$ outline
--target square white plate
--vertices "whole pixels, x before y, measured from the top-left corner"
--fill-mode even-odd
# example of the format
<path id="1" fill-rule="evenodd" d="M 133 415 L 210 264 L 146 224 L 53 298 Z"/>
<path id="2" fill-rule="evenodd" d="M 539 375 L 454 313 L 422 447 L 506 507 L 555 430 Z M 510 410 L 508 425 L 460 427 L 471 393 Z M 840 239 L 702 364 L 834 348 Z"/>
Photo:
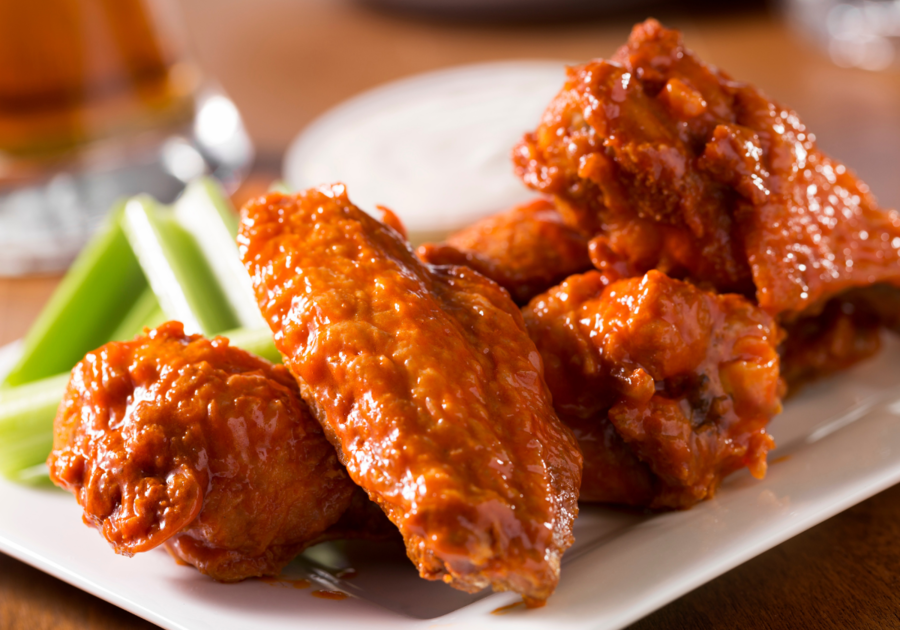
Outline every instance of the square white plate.
<path id="1" fill-rule="evenodd" d="M 53 489 L 34 489 L 0 481 L 0 550 L 168 629 L 265 629 L 327 628 L 331 630 L 441 628 L 526 628 L 609 629 L 622 627 L 761 552 L 900 481 L 900 342 L 890 338 L 880 356 L 843 374 L 810 387 L 788 402 L 784 413 L 770 425 L 780 447 L 771 455 L 769 473 L 764 481 L 756 481 L 745 471 L 729 477 L 716 498 L 684 512 L 644 516 L 587 505 L 576 523 L 576 546 L 566 554 L 560 586 L 545 608 L 528 611 L 517 607 L 500 616 L 491 612 L 518 600 L 511 594 L 467 596 L 440 584 L 418 580 L 412 567 L 391 548 L 375 545 L 321 546 L 292 564 L 286 573 L 293 577 L 309 576 L 327 588 L 341 588 L 353 596 L 340 602 L 313 597 L 311 589 L 295 589 L 290 582 L 274 583 L 252 580 L 233 585 L 218 584 L 187 567 L 177 565 L 161 550 L 128 559 L 114 554 L 98 534 L 80 523 L 80 509 L 70 495 Z M 349 562 L 359 571 L 354 579 L 341 580 L 331 575 Z"/>

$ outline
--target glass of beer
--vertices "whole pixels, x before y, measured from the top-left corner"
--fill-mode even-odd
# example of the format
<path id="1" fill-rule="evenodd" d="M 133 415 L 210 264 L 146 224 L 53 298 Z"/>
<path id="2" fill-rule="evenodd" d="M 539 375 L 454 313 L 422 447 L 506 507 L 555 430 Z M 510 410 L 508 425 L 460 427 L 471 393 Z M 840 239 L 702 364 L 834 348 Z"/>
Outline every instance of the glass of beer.
<path id="1" fill-rule="evenodd" d="M 236 185 L 252 159 L 252 149 L 234 104 L 205 80 L 189 58 L 176 7 L 168 0 L 0 0 L 0 276 L 57 271 L 71 260 L 117 198 L 145 191 L 164 201 L 172 201 L 187 180 L 204 173 L 213 173 L 229 185 Z"/>

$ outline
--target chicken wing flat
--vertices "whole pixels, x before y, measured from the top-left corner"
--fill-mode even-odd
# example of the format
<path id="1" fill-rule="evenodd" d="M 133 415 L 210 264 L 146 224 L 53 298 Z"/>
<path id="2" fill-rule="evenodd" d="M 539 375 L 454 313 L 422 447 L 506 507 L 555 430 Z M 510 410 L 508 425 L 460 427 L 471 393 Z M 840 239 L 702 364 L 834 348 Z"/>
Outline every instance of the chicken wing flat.
<path id="1" fill-rule="evenodd" d="M 572 543 L 571 526 L 576 513 L 582 461 L 576 441 L 555 415 L 542 373 L 540 356 L 526 333 L 520 312 L 501 287 L 468 268 L 422 264 L 398 233 L 357 209 L 341 184 L 289 196 L 274 193 L 245 205 L 238 237 L 241 255 L 253 279 L 257 298 L 286 362 L 300 384 L 301 392 L 340 453 L 351 477 L 378 503 L 403 535 L 409 556 L 426 579 L 441 579 L 459 589 L 473 591 L 486 587 L 519 592 L 530 605 L 540 605 L 556 588 L 561 554 Z"/>
<path id="2" fill-rule="evenodd" d="M 227 339 L 184 335 L 182 324 L 172 321 L 133 341 L 108 344 L 89 354 L 75 367 L 55 422 L 54 447 L 47 463 L 54 483 L 74 493 L 83 509 L 85 523 L 99 529 L 116 551 L 127 556 L 165 544 L 171 553 L 219 581 L 234 581 L 253 576 L 276 575 L 295 555 L 334 524 L 350 506 L 355 487 L 338 460 L 336 453 L 306 406 L 289 371 L 227 344 Z"/>
<path id="3" fill-rule="evenodd" d="M 840 163 L 824 155 L 796 113 L 773 102 L 750 84 L 738 82 L 702 61 L 683 45 L 680 33 L 649 20 L 635 27 L 627 44 L 609 60 L 597 60 L 569 69 L 567 83 L 546 111 L 538 128 L 513 151 L 517 173 L 531 188 L 553 195 L 567 221 L 601 240 L 599 266 L 627 265 L 638 274 L 653 269 L 756 299 L 761 308 L 787 322 L 808 311 L 817 312 L 828 299 L 851 288 L 878 283 L 900 284 L 900 214 L 880 210 L 866 185 Z"/>
<path id="4" fill-rule="evenodd" d="M 591 269 L 591 263 L 588 253 L 588 239 L 577 230 L 565 224 L 553 204 L 546 200 L 539 199 L 478 222 L 448 237 L 445 243 L 421 245 L 417 251 L 419 257 L 431 264 L 466 265 L 506 288 L 517 304 L 524 305 L 532 298 L 560 282 L 570 275 Z"/>
<path id="5" fill-rule="evenodd" d="M 713 495 L 723 476 L 746 466 L 757 478 L 765 474 L 767 452 L 775 445 L 765 428 L 771 417 L 780 412 L 780 397 L 783 390 L 776 347 L 781 334 L 772 317 L 740 295 L 717 295 L 653 270 L 644 276 L 611 282 L 597 270 L 573 277 L 534 300 L 524 310 L 525 323 L 544 360 L 546 379 L 561 419 L 572 427 L 585 453 L 581 499 L 663 508 L 685 508 Z"/>

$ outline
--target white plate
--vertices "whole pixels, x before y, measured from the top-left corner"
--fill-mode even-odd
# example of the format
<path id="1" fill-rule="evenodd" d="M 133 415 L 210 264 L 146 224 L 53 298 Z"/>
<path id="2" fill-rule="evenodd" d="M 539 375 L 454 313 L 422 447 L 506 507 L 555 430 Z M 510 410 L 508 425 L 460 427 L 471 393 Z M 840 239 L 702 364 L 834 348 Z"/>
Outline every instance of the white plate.
<path id="1" fill-rule="evenodd" d="M 900 481 L 900 342 L 890 338 L 885 351 L 875 359 L 803 391 L 770 426 L 780 446 L 770 457 L 770 470 L 764 482 L 755 480 L 744 471 L 728 478 L 716 498 L 685 512 L 643 516 L 592 506 L 585 506 L 576 524 L 576 547 L 566 553 L 560 586 L 545 608 L 493 616 L 491 612 L 518 599 L 509 593 L 474 597 L 416 578 L 410 565 L 388 549 L 364 544 L 344 551 L 360 574 L 344 582 L 330 576 L 320 565 L 341 566 L 340 547 L 323 547 L 290 565 L 289 574 L 308 575 L 331 588 L 343 588 L 354 596 L 342 601 L 322 600 L 289 585 L 249 581 L 234 585 L 217 584 L 189 568 L 177 565 L 161 550 L 128 559 L 115 555 L 97 533 L 81 524 L 79 508 L 71 496 L 58 490 L 26 488 L 0 481 L 0 550 L 170 630 L 213 628 L 217 630 L 323 628 L 331 630 L 457 628 L 463 629 L 564 627 L 568 630 L 620 628 L 759 553 Z"/>

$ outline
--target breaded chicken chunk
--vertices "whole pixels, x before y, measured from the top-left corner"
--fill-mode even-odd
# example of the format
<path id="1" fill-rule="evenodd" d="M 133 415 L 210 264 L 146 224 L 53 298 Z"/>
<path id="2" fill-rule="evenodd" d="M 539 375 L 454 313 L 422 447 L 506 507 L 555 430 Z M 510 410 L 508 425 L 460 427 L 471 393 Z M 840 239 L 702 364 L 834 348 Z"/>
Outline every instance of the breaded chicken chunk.
<path id="1" fill-rule="evenodd" d="M 130 342 L 112 342 L 92 352 L 75 367 L 55 421 L 54 447 L 47 463 L 54 483 L 74 493 L 83 510 L 85 523 L 98 529 L 117 552 L 129 556 L 165 544 L 171 553 L 219 581 L 234 581 L 253 576 L 275 576 L 293 557 L 332 526 L 350 507 L 355 487 L 298 392 L 297 386 L 288 370 L 228 345 L 227 339 L 185 335 L 181 323 L 169 322 Z"/>
<path id="2" fill-rule="evenodd" d="M 582 447 L 585 459 L 581 499 L 662 508 L 685 508 L 712 496 L 723 477 L 745 466 L 758 478 L 765 474 L 767 452 L 775 446 L 765 427 L 780 410 L 783 390 L 776 347 L 782 335 L 770 315 L 739 295 L 717 295 L 653 270 L 641 277 L 610 282 L 602 273 L 595 271 L 573 277 L 535 299 L 523 310 L 527 327 L 544 359 L 547 381 L 561 419 L 572 427 Z"/>

